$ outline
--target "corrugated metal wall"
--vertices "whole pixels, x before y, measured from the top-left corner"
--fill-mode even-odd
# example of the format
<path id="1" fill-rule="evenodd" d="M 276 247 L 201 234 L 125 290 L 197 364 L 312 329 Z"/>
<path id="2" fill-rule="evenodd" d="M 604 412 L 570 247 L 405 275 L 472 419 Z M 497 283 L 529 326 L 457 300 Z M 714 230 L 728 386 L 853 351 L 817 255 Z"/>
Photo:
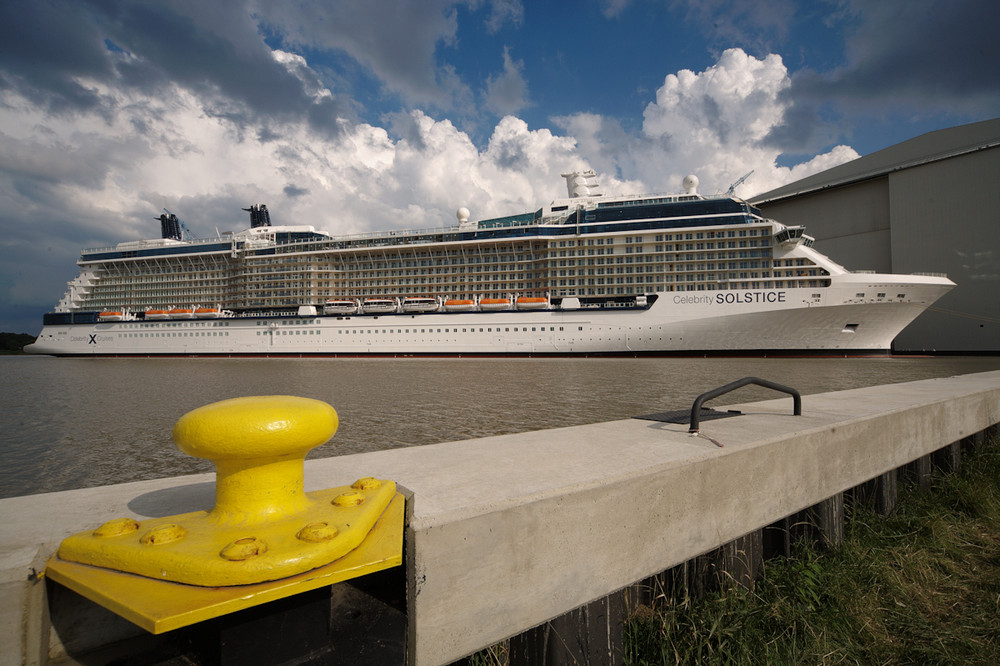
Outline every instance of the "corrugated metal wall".
<path id="1" fill-rule="evenodd" d="M 882 177 L 852 185 L 801 196 L 760 207 L 765 214 L 785 224 L 801 224 L 806 227 L 806 233 L 816 238 L 819 250 L 850 270 L 890 271 L 891 265 L 890 228 L 888 178 Z"/>
<path id="2" fill-rule="evenodd" d="M 993 148 L 894 172 L 889 177 L 892 268 L 894 272 L 944 272 L 959 285 L 897 338 L 896 349 L 933 349 L 955 351 L 1000 351 L 1000 149 Z"/>
<path id="3" fill-rule="evenodd" d="M 1000 352 L 1000 148 L 993 147 L 886 173 L 872 178 L 759 206 L 766 215 L 786 224 L 802 224 L 817 240 L 817 249 L 851 270 L 866 269 L 899 273 L 926 272 L 945 273 L 960 285 L 905 330 L 896 340 L 896 351 Z"/>

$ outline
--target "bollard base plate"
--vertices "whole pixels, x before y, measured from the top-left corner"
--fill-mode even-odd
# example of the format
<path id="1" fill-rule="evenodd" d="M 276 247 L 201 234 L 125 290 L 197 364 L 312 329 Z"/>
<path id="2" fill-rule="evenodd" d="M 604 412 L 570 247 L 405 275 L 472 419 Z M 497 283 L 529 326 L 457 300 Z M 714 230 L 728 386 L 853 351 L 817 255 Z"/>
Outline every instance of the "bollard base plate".
<path id="1" fill-rule="evenodd" d="M 46 576 L 154 634 L 159 634 L 241 610 L 396 566 L 401 565 L 404 513 L 404 498 L 397 493 L 360 546 L 330 564 L 283 579 L 261 583 L 223 587 L 203 587 L 165 581 L 64 560 L 55 555 L 47 565 Z"/>
<path id="2" fill-rule="evenodd" d="M 217 479 L 217 509 L 137 521 L 127 518 L 114 519 L 96 529 L 80 532 L 64 539 L 57 550 L 60 559 L 179 583 L 212 587 L 262 583 L 310 571 L 340 558 L 360 544 L 396 493 L 395 482 L 365 477 L 349 486 L 319 490 L 302 494 L 293 506 L 265 503 L 274 511 L 263 517 L 251 509 L 217 512 L 219 487 Z M 270 500 L 278 491 L 260 489 L 261 495 Z"/>

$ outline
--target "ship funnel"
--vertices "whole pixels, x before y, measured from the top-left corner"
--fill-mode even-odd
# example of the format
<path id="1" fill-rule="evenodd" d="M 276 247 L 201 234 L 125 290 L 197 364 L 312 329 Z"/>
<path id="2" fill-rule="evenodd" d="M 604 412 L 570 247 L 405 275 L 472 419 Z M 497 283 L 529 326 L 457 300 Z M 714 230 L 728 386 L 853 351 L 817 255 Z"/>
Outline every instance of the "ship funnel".
<path id="1" fill-rule="evenodd" d="M 270 227 L 271 223 L 268 210 L 265 204 L 256 204 L 249 207 L 251 208 L 241 209 L 250 213 L 251 223 L 251 228 L 266 227 Z"/>
<path id="2" fill-rule="evenodd" d="M 162 213 L 159 217 L 153 219 L 159 219 L 161 223 L 161 237 L 164 239 L 182 240 L 182 234 L 180 222 L 176 215 L 171 213 Z"/>
<path id="3" fill-rule="evenodd" d="M 572 198 L 594 196 L 600 196 L 599 185 L 596 174 L 592 169 L 584 172 L 573 172 L 562 175 L 567 181 L 568 196 Z"/>

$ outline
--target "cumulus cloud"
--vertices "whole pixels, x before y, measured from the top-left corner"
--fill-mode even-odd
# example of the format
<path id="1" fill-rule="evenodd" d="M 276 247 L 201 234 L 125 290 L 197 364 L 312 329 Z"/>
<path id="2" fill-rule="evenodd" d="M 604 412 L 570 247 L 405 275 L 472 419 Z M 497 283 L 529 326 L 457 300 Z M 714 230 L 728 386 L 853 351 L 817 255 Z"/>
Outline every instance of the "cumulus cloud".
<path id="1" fill-rule="evenodd" d="M 495 76 L 491 76 L 487 79 L 484 100 L 484 104 L 486 108 L 501 116 L 517 113 L 529 105 L 527 86 L 523 73 L 524 65 L 523 61 L 513 59 L 510 55 L 509 48 L 505 47 L 503 54 L 503 72 Z"/>
<path id="2" fill-rule="evenodd" d="M 60 115 L 98 115 L 110 122 L 120 110 L 118 96 L 106 94 L 108 89 L 150 98 L 170 95 L 177 85 L 197 96 L 204 113 L 225 119 L 236 126 L 258 125 L 262 120 L 307 119 L 314 127 L 333 133 L 339 128 L 337 120 L 350 114 L 350 107 L 331 94 L 316 99 L 317 76 L 295 67 L 293 62 L 279 59 L 263 41 L 250 14 L 225 3 L 189 3 L 181 1 L 156 3 L 102 2 L 95 0 L 53 0 L 47 3 L 0 3 L 0 90 L 23 97 L 43 112 Z"/>
<path id="3" fill-rule="evenodd" d="M 666 77 L 664 83 L 656 92 L 656 100 L 645 108 L 642 132 L 657 149 L 644 151 L 637 161 L 652 172 L 668 178 L 670 184 L 676 183 L 689 171 L 697 173 L 707 191 L 720 190 L 750 170 L 768 168 L 777 156 L 776 151 L 761 148 L 760 142 L 774 125 L 782 122 L 784 108 L 778 94 L 790 83 L 781 57 L 772 54 L 760 61 L 738 49 L 726 50 L 715 65 L 700 73 L 684 70 Z M 767 176 L 762 174 L 754 181 L 758 186 Z"/>
<path id="4" fill-rule="evenodd" d="M 577 114 L 556 119 L 558 124 L 577 139 L 582 157 L 602 171 L 622 174 L 656 191 L 678 191 L 684 174 L 698 174 L 703 193 L 722 192 L 746 173 L 755 173 L 735 191 L 747 197 L 857 157 L 857 153 L 848 147 L 839 146 L 793 168 L 779 166 L 777 162 L 783 151 L 769 140 L 773 133 L 783 127 L 790 105 L 783 94 L 790 84 L 789 76 L 780 56 L 773 54 L 759 60 L 739 49 L 728 49 L 715 64 L 701 72 L 683 70 L 666 76 L 653 101 L 645 108 L 641 133 L 631 137 L 616 121 L 593 114 Z"/>
<path id="5" fill-rule="evenodd" d="M 449 67 L 439 62 L 436 53 L 439 47 L 455 45 L 458 28 L 455 6 L 460 3 L 453 0 L 425 0 L 419 3 L 408 0 L 344 0 L 334 3 L 317 0 L 306 0 L 294 3 L 249 0 L 256 16 L 290 49 L 308 48 L 343 52 L 368 69 L 375 80 L 389 92 L 400 95 L 411 104 L 453 109 L 470 96 L 467 85 L 457 79 Z M 498 27 L 515 15 L 516 3 L 502 2 L 497 4 L 494 23 Z"/>

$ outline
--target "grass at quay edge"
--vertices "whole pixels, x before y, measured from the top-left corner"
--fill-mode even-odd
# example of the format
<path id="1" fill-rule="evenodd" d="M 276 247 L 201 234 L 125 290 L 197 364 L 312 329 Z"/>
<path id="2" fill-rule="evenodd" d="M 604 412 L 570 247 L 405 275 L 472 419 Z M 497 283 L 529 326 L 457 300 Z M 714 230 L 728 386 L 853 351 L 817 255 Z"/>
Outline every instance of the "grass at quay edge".
<path id="1" fill-rule="evenodd" d="M 844 546 L 831 552 L 802 547 L 795 558 L 767 560 L 763 577 L 751 591 L 733 587 L 701 599 L 665 598 L 653 606 L 636 609 L 626 626 L 626 664 L 1000 664 L 1000 443 L 995 438 L 973 455 L 965 456 L 959 473 L 934 475 L 930 487 L 901 486 L 896 511 L 886 518 L 861 507 L 849 507 Z"/>
<path id="2" fill-rule="evenodd" d="M 950 474 L 935 473 L 928 488 L 900 484 L 896 511 L 886 518 L 860 506 L 847 506 L 846 536 L 842 548 L 827 551 L 800 545 L 792 559 L 777 558 L 765 561 L 763 575 L 751 591 L 734 585 L 696 600 L 679 595 L 659 597 L 651 605 L 633 609 L 625 627 L 625 664 L 632 666 L 679 664 L 761 665 L 784 664 L 1000 664 L 1000 438 L 995 437 L 973 454 L 964 454 L 960 471 Z M 475 666 L 505 666 L 509 661 L 506 641 L 477 653 L 464 662 Z"/>

